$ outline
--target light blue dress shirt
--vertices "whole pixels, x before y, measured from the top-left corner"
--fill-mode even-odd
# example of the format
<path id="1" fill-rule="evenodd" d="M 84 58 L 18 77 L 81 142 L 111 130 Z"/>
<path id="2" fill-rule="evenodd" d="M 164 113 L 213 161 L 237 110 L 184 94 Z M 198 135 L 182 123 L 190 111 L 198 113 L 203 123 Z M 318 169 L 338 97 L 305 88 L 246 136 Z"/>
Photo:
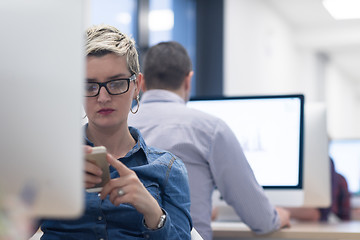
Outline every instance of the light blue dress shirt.
<path id="1" fill-rule="evenodd" d="M 138 113 L 134 114 L 130 113 L 128 121 L 129 125 L 138 128 L 148 144 L 172 152 L 183 160 L 188 171 L 191 200 L 191 214 L 194 226 L 203 238 L 207 240 L 212 240 L 211 217 L 212 206 L 211 202 L 213 190 L 216 186 L 227 203 L 232 206 L 244 223 L 248 225 L 255 233 L 262 234 L 277 230 L 280 226 L 280 219 L 274 207 L 265 195 L 262 187 L 259 185 L 236 137 L 229 127 L 220 119 L 197 110 L 186 107 L 184 100 L 174 93 L 166 90 L 148 90 L 142 96 Z"/>
<path id="2" fill-rule="evenodd" d="M 48 239 L 52 240 L 59 239 L 109 240 L 122 239 L 147 239 L 160 240 L 158 239 L 177 240 L 190 239 L 190 233 L 192 226 L 190 214 L 190 201 L 188 181 L 186 169 L 182 161 L 170 153 L 162 150 L 147 146 L 141 136 L 137 129 L 129 127 L 130 132 L 137 142 L 133 149 L 124 157 L 119 159 L 123 163 L 135 172 L 146 188 L 158 202 L 160 206 L 167 215 L 164 226 L 156 230 L 150 230 L 144 224 L 144 217 L 131 204 L 122 204 L 115 206 L 111 203 L 108 196 L 102 201 L 96 193 L 85 193 L 86 201 L 86 206 L 84 214 L 78 219 L 70 220 L 54 220 L 46 219 L 41 222 L 41 228 L 44 233 L 41 239 Z M 110 172 L 111 178 L 119 177 L 119 173 L 110 165 Z M 86 145 L 94 145 L 86 138 Z"/>

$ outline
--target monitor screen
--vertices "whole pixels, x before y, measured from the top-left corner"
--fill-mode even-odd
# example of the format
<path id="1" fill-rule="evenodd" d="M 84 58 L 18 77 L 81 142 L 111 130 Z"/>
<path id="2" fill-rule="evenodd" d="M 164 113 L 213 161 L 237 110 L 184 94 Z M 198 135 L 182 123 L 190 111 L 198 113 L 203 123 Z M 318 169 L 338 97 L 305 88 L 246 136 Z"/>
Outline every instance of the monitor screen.
<path id="1" fill-rule="evenodd" d="M 302 174 L 303 137 L 304 105 L 304 95 L 277 95 L 275 96 L 249 96 L 227 97 L 199 98 L 193 98 L 188 102 L 188 106 L 208 113 L 218 117 L 225 121 L 233 131 L 237 137 L 260 185 L 266 190 L 280 190 L 281 194 L 285 194 L 285 190 L 302 190 L 303 185 Z M 274 203 L 291 206 L 293 205 L 297 206 L 303 204 L 301 197 L 293 202 L 284 195 L 282 195 L 283 200 L 279 202 L 274 200 Z"/>
<path id="2" fill-rule="evenodd" d="M 348 184 L 349 190 L 353 195 L 360 195 L 360 139 L 335 139 L 330 141 L 329 148 L 329 154 L 332 158 L 334 162 L 335 170 L 346 178 Z"/>

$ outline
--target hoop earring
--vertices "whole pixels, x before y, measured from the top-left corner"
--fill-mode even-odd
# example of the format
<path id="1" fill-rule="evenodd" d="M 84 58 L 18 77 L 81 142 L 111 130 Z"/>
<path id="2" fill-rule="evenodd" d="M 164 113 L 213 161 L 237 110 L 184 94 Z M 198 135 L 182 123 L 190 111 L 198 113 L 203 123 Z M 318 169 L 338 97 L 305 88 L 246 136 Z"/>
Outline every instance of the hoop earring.
<path id="1" fill-rule="evenodd" d="M 130 112 L 133 114 L 136 114 L 138 112 L 139 108 L 139 95 L 137 95 L 136 99 L 137 103 L 137 107 L 135 111 L 132 110 L 132 108 L 130 108 Z"/>

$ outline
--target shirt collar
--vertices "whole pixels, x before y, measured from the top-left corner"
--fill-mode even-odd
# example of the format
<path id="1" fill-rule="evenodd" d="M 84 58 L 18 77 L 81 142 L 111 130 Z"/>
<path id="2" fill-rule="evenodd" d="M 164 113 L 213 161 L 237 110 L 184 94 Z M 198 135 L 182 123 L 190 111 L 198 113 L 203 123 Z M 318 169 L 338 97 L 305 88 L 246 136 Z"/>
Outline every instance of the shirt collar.
<path id="1" fill-rule="evenodd" d="M 139 130 L 133 127 L 129 126 L 129 130 L 132 136 L 135 140 L 136 141 L 136 145 L 130 150 L 126 156 L 130 155 L 134 153 L 135 153 L 141 149 L 145 153 L 147 153 L 147 145 L 146 145 L 144 140 Z"/>
<path id="2" fill-rule="evenodd" d="M 141 99 L 141 103 L 161 102 L 173 102 L 178 103 L 185 104 L 185 101 L 178 95 L 168 90 L 156 89 L 151 89 L 153 90 L 149 90 L 143 93 Z"/>

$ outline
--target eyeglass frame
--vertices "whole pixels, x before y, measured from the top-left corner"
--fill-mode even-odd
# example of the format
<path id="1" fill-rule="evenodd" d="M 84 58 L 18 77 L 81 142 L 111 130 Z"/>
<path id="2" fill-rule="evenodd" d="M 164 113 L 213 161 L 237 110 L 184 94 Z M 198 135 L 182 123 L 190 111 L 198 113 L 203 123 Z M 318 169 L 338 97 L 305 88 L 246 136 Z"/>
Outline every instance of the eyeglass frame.
<path id="1" fill-rule="evenodd" d="M 99 86 L 97 94 L 96 94 L 92 96 L 84 96 L 87 97 L 94 97 L 98 96 L 102 87 L 104 87 L 109 95 L 120 95 L 125 93 L 128 92 L 130 85 L 131 82 L 136 80 L 136 74 L 134 73 L 128 78 L 119 78 L 115 79 L 105 82 L 102 83 L 98 82 L 86 82 L 89 83 L 97 84 Z M 127 89 L 123 92 L 114 94 L 110 92 L 107 86 L 108 83 L 116 81 L 120 81 L 119 80 L 127 81 L 128 82 Z"/>

